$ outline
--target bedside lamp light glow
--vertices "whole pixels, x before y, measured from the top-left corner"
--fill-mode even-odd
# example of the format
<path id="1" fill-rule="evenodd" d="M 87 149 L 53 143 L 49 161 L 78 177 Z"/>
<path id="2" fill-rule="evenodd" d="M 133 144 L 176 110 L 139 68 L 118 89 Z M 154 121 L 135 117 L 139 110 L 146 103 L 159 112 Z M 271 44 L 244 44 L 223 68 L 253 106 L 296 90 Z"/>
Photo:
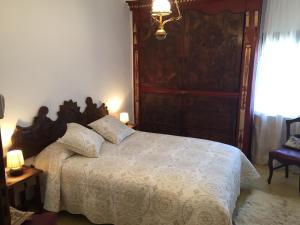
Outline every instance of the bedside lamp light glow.
<path id="1" fill-rule="evenodd" d="M 125 124 L 127 124 L 129 121 L 129 114 L 127 112 L 123 112 L 121 113 L 120 114 L 120 121 L 124 123 Z"/>
<path id="2" fill-rule="evenodd" d="M 113 113 L 113 114 L 118 112 L 120 110 L 121 104 L 122 102 L 120 98 L 113 98 L 106 101 L 107 102 L 107 106 L 109 111 L 109 113 Z"/>
<path id="3" fill-rule="evenodd" d="M 21 150 L 12 150 L 7 153 L 7 166 L 10 170 L 9 172 L 11 176 L 18 176 L 22 174 L 23 172 L 22 167 L 24 164 L 24 158 Z"/>

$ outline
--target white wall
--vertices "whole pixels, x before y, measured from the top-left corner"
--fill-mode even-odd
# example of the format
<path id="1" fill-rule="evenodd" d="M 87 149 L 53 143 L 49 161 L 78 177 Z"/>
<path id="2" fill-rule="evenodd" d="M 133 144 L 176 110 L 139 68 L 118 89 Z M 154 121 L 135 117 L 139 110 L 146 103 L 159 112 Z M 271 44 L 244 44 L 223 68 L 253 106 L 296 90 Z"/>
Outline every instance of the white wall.
<path id="1" fill-rule="evenodd" d="M 102 101 L 109 104 L 113 101 L 120 104 L 119 111 L 128 111 L 132 119 L 132 87 L 131 36 L 130 13 L 127 4 L 122 0 L 0 0 L 0 93 L 4 95 L 6 99 L 5 119 L 1 121 L 3 141 L 5 145 L 17 122 L 21 124 L 29 124 L 40 106 L 45 105 L 50 108 L 50 118 L 55 119 L 59 104 L 68 99 L 77 100 L 80 106 L 84 106 L 85 97 L 90 96 L 98 102 Z"/>

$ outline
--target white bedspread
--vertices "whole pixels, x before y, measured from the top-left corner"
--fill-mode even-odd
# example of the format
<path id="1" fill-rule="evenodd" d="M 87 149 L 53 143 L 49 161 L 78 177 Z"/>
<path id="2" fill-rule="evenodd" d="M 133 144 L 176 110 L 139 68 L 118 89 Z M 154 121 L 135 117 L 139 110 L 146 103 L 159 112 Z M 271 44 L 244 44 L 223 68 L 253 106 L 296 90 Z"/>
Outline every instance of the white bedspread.
<path id="1" fill-rule="evenodd" d="M 83 214 L 95 224 L 108 223 L 119 225 L 232 225 L 231 218 L 240 189 L 242 179 L 258 178 L 257 172 L 240 150 L 231 146 L 205 140 L 141 132 L 137 132 L 118 145 L 106 142 L 102 147 L 101 157 L 93 159 L 65 153 L 60 157 L 57 151 L 42 152 L 43 157 L 37 157 L 36 166 L 42 165 L 43 169 L 52 168 L 48 172 L 44 208 L 50 211 L 66 210 L 75 214 Z"/>

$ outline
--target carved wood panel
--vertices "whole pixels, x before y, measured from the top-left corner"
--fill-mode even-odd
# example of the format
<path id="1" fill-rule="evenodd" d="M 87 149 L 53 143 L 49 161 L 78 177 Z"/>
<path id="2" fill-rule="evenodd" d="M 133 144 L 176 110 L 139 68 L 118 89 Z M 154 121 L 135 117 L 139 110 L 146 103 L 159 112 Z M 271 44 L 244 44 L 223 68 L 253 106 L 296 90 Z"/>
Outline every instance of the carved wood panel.
<path id="1" fill-rule="evenodd" d="M 238 98 L 214 97 L 203 97 L 188 96 L 184 97 L 183 96 L 184 112 L 182 115 L 182 122 L 183 126 L 182 129 L 185 136 L 187 136 L 211 140 L 233 145 L 235 144 L 236 129 L 237 123 L 237 116 L 239 105 Z"/>
<path id="2" fill-rule="evenodd" d="M 67 123 L 71 123 L 74 122 L 86 126 L 91 122 L 96 120 L 108 114 L 107 107 L 103 104 L 99 106 L 93 102 L 92 98 L 88 97 L 86 100 L 86 107 L 83 113 L 80 112 L 80 108 L 77 103 L 71 100 L 65 102 L 59 107 L 59 111 L 57 113 L 58 117 L 55 121 L 51 120 L 48 116 L 49 109 L 45 106 L 42 106 L 39 110 L 37 116 L 35 117 L 31 126 L 27 127 L 16 126 L 15 130 L 12 136 L 12 144 L 11 149 L 22 149 L 24 158 L 28 158 L 37 154 L 47 146 L 55 141 L 59 138 L 63 136 L 66 131 L 67 127 Z"/>
<path id="3" fill-rule="evenodd" d="M 163 95 L 159 94 L 143 93 L 141 96 L 141 102 L 140 107 L 141 111 L 140 120 L 140 125 L 139 129 L 144 131 L 162 133 L 167 134 L 180 135 L 180 104 L 178 100 L 178 96 L 174 95 Z"/>
<path id="4" fill-rule="evenodd" d="M 139 72 L 140 90 L 139 119 L 140 129 L 147 131 L 180 135 L 213 140 L 235 145 L 237 122 L 238 118 L 239 102 L 241 60 L 243 47 L 243 35 L 244 13 L 235 13 L 225 12 L 214 15 L 208 15 L 197 10 L 184 10 L 183 15 L 184 20 L 179 23 L 172 23 L 165 29 L 169 32 L 167 39 L 163 41 L 156 40 L 153 34 L 155 30 L 153 24 L 145 22 L 140 25 Z M 223 97 L 204 97 L 202 92 L 195 95 L 195 91 L 211 91 L 210 95 Z M 224 93 L 235 95 L 235 99 L 224 97 Z"/>
<path id="5" fill-rule="evenodd" d="M 135 116 L 137 125 L 141 123 L 143 130 L 165 133 L 170 133 L 216 140 L 235 145 L 240 147 L 246 155 L 250 155 L 251 118 L 253 109 L 252 104 L 252 95 L 253 79 L 255 75 L 255 67 L 257 58 L 262 0 L 211 0 L 207 1 L 199 0 L 178 0 L 184 18 L 178 23 L 172 23 L 165 28 L 169 35 L 166 40 L 158 42 L 154 38 L 155 28 L 151 22 L 151 17 L 150 13 L 152 0 L 127 1 L 133 13 L 134 73 Z M 174 126 L 174 120 L 170 121 L 166 113 L 169 105 L 171 110 L 178 109 L 178 125 Z M 155 118 L 156 109 L 158 114 L 163 114 L 167 122 L 161 121 L 163 117 L 157 116 L 161 120 L 149 122 L 146 118 Z M 159 102 L 159 98 L 163 99 L 164 104 Z M 173 118 L 173 112 L 169 112 Z M 218 122 L 219 128 L 215 127 Z M 174 103 L 169 103 L 173 99 Z"/>
<path id="6" fill-rule="evenodd" d="M 184 39 L 186 63 L 184 77 L 182 80 L 183 89 L 193 89 L 209 91 L 222 91 L 239 92 L 240 86 L 240 81 L 241 61 L 243 46 L 243 35 L 244 13 L 234 14 L 229 12 L 225 12 L 214 15 L 208 15 L 196 10 L 188 10 L 184 12 L 185 32 L 185 39 Z"/>
<path id="7" fill-rule="evenodd" d="M 139 30 L 140 38 L 140 82 L 142 85 L 160 87 L 179 88 L 180 84 L 180 76 L 182 72 L 182 36 L 181 34 L 183 30 L 182 23 L 171 23 L 166 25 L 166 29 L 168 30 L 168 35 L 166 40 L 162 41 L 157 40 L 154 36 L 156 25 L 148 21 L 140 25 L 140 32 Z"/>

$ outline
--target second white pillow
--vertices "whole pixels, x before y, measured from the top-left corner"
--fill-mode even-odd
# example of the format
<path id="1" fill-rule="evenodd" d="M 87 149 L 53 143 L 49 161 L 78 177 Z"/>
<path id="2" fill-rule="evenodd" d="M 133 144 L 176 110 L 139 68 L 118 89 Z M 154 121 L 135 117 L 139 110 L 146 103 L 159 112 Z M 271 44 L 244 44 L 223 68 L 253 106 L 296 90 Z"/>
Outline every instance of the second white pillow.
<path id="1" fill-rule="evenodd" d="M 67 124 L 67 130 L 64 136 L 57 141 L 63 144 L 70 150 L 81 155 L 92 158 L 99 157 L 100 155 L 100 151 L 102 144 L 104 140 L 101 136 L 92 130 L 89 129 L 79 124 L 75 123 L 71 123 Z"/>
<path id="2" fill-rule="evenodd" d="M 96 121 L 89 124 L 88 126 L 92 127 L 93 129 L 94 130 L 106 139 L 111 142 L 115 144 L 118 144 L 127 137 L 134 133 L 136 131 L 127 126 L 117 119 L 109 115 L 106 116 Z"/>

